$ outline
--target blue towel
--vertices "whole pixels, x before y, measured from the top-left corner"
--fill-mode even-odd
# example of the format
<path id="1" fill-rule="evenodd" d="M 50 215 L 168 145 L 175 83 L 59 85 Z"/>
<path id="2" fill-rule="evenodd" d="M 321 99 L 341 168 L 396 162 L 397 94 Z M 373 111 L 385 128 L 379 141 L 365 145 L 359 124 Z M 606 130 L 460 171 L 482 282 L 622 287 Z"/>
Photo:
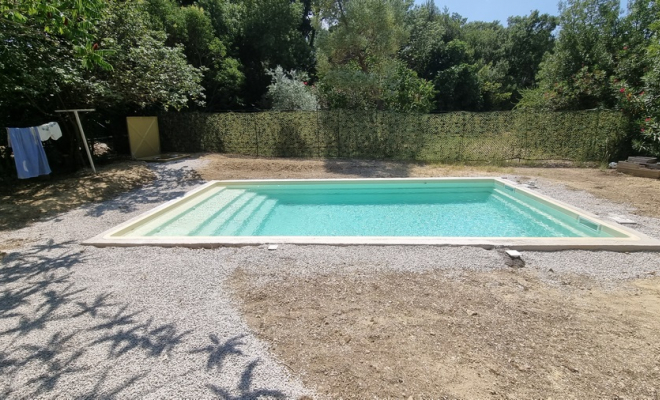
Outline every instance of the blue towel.
<path id="1" fill-rule="evenodd" d="M 51 170 L 37 130 L 34 128 L 8 128 L 9 141 L 13 151 L 19 179 L 25 179 L 43 175 L 50 174 Z"/>

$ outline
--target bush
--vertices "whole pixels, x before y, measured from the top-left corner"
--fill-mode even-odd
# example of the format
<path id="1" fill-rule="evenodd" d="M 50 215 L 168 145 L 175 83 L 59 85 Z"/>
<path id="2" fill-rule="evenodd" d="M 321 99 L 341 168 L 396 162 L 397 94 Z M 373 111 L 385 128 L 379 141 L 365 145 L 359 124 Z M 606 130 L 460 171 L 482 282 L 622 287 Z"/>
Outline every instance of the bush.
<path id="1" fill-rule="evenodd" d="M 273 70 L 268 70 L 268 74 L 272 77 L 272 82 L 268 87 L 267 97 L 272 103 L 272 109 L 279 111 L 314 111 L 318 109 L 318 101 L 316 95 L 312 92 L 312 88 L 307 83 L 308 77 L 303 73 L 299 73 L 294 70 L 285 73 L 282 67 L 278 66 Z"/>

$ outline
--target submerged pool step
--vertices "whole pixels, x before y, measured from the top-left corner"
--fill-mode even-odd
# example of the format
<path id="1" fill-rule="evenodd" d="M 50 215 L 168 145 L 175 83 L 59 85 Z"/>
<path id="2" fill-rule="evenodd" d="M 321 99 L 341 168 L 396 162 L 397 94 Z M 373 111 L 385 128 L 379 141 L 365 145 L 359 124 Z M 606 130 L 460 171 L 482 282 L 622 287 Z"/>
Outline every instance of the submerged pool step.
<path id="1" fill-rule="evenodd" d="M 234 235 L 239 236 L 250 236 L 257 235 L 259 230 L 275 207 L 278 203 L 276 199 L 267 198 L 260 206 L 260 207 L 247 218 L 243 225 L 237 229 Z"/>
<path id="2" fill-rule="evenodd" d="M 238 235 L 242 227 L 250 220 L 252 216 L 257 213 L 267 199 L 267 197 L 263 195 L 255 195 L 232 215 L 228 217 L 222 224 L 215 229 L 211 235 L 216 236 L 234 236 Z"/>
<path id="3" fill-rule="evenodd" d="M 210 236 L 217 235 L 215 232 L 219 231 L 222 227 L 238 213 L 258 195 L 254 193 L 246 191 L 233 200 L 230 204 L 214 213 L 211 218 L 207 218 L 203 225 L 200 226 L 196 229 L 190 232 L 190 236 Z"/>
<path id="4" fill-rule="evenodd" d="M 227 189 L 220 192 L 208 200 L 197 204 L 193 207 L 182 208 L 174 211 L 178 211 L 178 216 L 164 223 L 159 217 L 153 222 L 157 223 L 159 219 L 162 225 L 156 229 L 152 229 L 148 234 L 150 236 L 182 236 L 189 235 L 196 230 L 201 229 L 209 219 L 212 216 L 228 207 L 232 204 L 244 194 L 246 190 Z"/>
<path id="5" fill-rule="evenodd" d="M 216 188 L 212 188 L 206 191 L 201 195 L 178 204 L 165 210 L 158 215 L 137 226 L 123 235 L 128 236 L 148 236 L 160 231 L 170 225 L 177 222 L 177 220 L 185 216 L 195 209 L 201 207 L 206 203 L 215 203 L 218 196 L 222 196 L 224 192 L 226 192 L 225 188 L 220 187 Z"/>
<path id="6" fill-rule="evenodd" d="M 551 233 L 551 236 L 562 236 L 581 237 L 586 236 L 585 233 L 564 222 L 556 216 L 552 215 L 517 198 L 511 193 L 495 190 L 493 193 L 493 199 L 501 202 L 501 204 L 528 221 L 541 227 L 546 231 Z"/>

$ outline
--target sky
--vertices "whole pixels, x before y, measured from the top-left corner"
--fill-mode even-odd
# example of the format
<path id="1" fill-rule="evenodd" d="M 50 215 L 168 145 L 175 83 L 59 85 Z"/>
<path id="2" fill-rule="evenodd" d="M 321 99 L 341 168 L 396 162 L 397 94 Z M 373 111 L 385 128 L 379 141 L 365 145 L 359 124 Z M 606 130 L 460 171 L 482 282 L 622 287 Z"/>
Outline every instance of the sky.
<path id="1" fill-rule="evenodd" d="M 527 15 L 533 10 L 538 10 L 542 13 L 547 13 L 553 15 L 558 15 L 558 6 L 559 0 L 435 0 L 435 5 L 442 9 L 446 6 L 451 13 L 455 12 L 468 19 L 468 21 L 482 21 L 491 22 L 498 19 L 502 24 L 506 26 L 508 17 L 518 15 Z M 427 0 L 415 0 L 415 4 L 424 4 Z"/>

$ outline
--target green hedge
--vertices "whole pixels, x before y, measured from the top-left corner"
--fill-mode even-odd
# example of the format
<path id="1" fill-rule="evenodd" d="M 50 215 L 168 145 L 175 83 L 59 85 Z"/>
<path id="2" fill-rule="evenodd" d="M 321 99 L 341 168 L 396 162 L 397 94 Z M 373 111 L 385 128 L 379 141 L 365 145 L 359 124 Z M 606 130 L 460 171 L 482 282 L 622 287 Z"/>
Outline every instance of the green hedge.
<path id="1" fill-rule="evenodd" d="M 625 144 L 627 128 L 626 120 L 620 113 L 612 111 L 548 112 L 511 111 L 482 113 L 409 114 L 339 110 L 335 111 L 299 112 L 218 113 L 214 114 L 192 113 L 168 113 L 158 116 L 163 150 L 178 152 L 216 152 L 256 156 L 385 159 L 449 162 L 464 161 L 498 161 L 515 159 L 540 160 L 606 161 L 612 159 Z"/>

